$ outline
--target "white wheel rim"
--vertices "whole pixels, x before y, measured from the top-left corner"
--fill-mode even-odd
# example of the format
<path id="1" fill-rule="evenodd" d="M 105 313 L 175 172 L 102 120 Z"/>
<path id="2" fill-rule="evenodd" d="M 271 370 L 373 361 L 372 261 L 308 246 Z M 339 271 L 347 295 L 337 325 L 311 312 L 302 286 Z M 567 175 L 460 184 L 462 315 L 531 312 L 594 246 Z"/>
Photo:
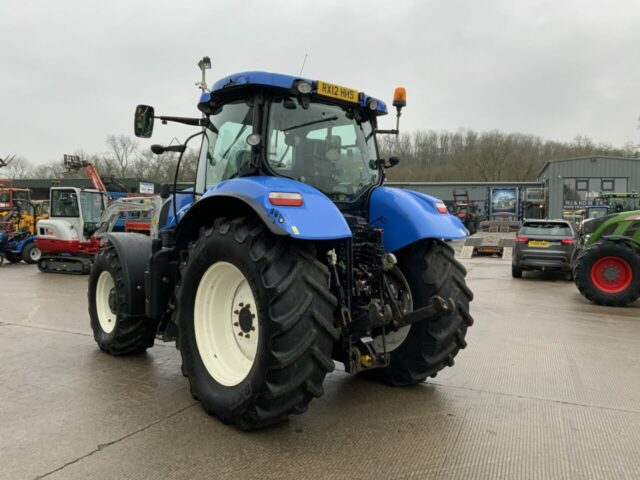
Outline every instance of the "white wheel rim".
<path id="1" fill-rule="evenodd" d="M 41 251 L 37 248 L 35 247 L 31 249 L 29 253 L 30 259 L 35 262 L 36 262 L 40 259 L 41 255 Z"/>
<path id="2" fill-rule="evenodd" d="M 411 324 L 406 326 L 402 327 L 395 331 L 390 331 L 386 332 L 386 339 L 381 335 L 374 337 L 371 345 L 376 353 L 383 353 L 385 350 L 385 339 L 386 341 L 386 352 L 391 352 L 396 349 L 404 342 L 408 335 L 411 328 Z M 403 313 L 408 313 L 413 311 L 413 301 L 410 292 L 406 292 L 407 297 L 406 299 L 406 303 L 403 307 Z"/>
<path id="3" fill-rule="evenodd" d="M 110 296 L 115 303 L 115 297 L 111 297 L 113 290 L 113 295 L 115 295 L 115 284 L 112 275 L 106 270 L 100 273 L 96 287 L 96 308 L 99 322 L 102 329 L 107 334 L 113 331 L 115 327 L 116 321 L 115 304 L 113 310 L 112 309 L 110 303 Z"/>
<path id="4" fill-rule="evenodd" d="M 209 373 L 219 384 L 226 386 L 235 386 L 242 382 L 248 375 L 255 361 L 258 348 L 259 324 L 256 302 L 248 282 L 240 270 L 228 262 L 218 262 L 209 267 L 201 279 L 196 294 L 194 312 L 194 326 L 196 343 L 200 357 Z"/>
<path id="5" fill-rule="evenodd" d="M 411 325 L 408 325 L 400 328 L 396 331 L 387 332 L 386 337 L 386 351 L 391 352 L 399 347 L 404 341 L 408 335 Z M 384 353 L 384 348 L 383 339 L 381 335 L 373 338 L 372 346 L 375 351 L 379 353 Z"/>

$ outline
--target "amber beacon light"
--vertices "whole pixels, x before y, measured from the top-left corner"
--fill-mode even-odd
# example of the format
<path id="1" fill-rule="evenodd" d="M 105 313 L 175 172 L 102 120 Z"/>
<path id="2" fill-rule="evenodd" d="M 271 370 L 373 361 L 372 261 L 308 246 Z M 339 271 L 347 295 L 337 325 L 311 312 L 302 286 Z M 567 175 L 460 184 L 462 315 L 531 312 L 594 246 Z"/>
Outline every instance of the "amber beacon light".
<path id="1" fill-rule="evenodd" d="M 393 106 L 400 109 L 406 106 L 406 89 L 403 87 L 397 87 L 394 92 L 393 99 Z"/>

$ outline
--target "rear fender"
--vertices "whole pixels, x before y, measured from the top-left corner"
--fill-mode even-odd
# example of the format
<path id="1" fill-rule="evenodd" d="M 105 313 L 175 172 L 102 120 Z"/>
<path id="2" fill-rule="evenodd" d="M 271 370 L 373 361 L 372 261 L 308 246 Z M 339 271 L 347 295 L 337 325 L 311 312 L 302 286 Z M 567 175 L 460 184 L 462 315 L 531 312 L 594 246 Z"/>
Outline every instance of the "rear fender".
<path id="1" fill-rule="evenodd" d="M 386 249 L 392 252 L 404 247 L 419 240 L 430 238 L 450 240 L 465 238 L 468 234 L 467 230 L 459 219 L 451 214 L 438 212 L 436 205 L 442 201 L 430 196 L 409 190 L 387 187 L 378 187 L 371 193 L 369 209 L 369 220 L 372 225 L 384 228 L 383 242 Z"/>
<path id="2" fill-rule="evenodd" d="M 102 241 L 107 241 L 115 248 L 120 261 L 125 287 L 125 295 L 127 310 L 129 311 L 123 313 L 130 315 L 145 315 L 144 273 L 146 266 L 149 261 L 152 251 L 152 242 L 151 237 L 137 233 L 114 232 L 105 234 L 102 238 Z"/>
<path id="3" fill-rule="evenodd" d="M 190 240 L 194 238 L 201 225 L 211 225 L 216 218 L 254 214 L 262 220 L 272 233 L 283 236 L 289 236 L 302 240 L 331 240 L 351 237 L 351 232 L 342 214 L 331 200 L 313 187 L 294 180 L 280 177 L 259 176 L 237 178 L 222 182 L 206 192 L 201 199 L 191 206 L 182 217 L 178 214 L 180 220 L 175 234 L 179 244 L 184 244 L 184 239 Z M 269 192 L 280 192 L 301 193 L 303 200 L 303 206 L 273 206 L 269 200 Z"/>
<path id="4" fill-rule="evenodd" d="M 174 196 L 172 195 L 165 200 L 160 211 L 159 218 L 159 229 L 170 228 L 175 227 L 175 223 L 176 223 L 174 215 L 173 202 Z M 182 217 L 192 204 L 193 200 L 193 195 L 190 191 L 189 193 L 178 193 L 175 195 L 178 218 L 182 218 Z M 191 188 L 186 191 L 192 190 Z"/>
<path id="5" fill-rule="evenodd" d="M 34 235 L 30 235 L 17 242 L 16 249 L 17 251 L 22 252 L 27 245 L 36 241 L 36 236 Z"/>
<path id="6" fill-rule="evenodd" d="M 640 252 L 640 242 L 639 242 L 633 238 L 625 236 L 613 235 L 607 235 L 602 237 L 604 240 L 627 244 L 627 245 L 635 250 Z"/>

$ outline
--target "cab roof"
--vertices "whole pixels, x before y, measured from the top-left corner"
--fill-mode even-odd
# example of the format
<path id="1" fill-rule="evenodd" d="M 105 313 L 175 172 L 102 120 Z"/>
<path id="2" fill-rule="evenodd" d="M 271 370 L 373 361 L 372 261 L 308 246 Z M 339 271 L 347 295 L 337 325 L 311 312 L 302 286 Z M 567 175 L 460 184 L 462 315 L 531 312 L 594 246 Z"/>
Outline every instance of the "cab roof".
<path id="1" fill-rule="evenodd" d="M 208 104 L 211 100 L 213 94 L 214 99 L 217 92 L 221 92 L 229 88 L 235 88 L 243 86 L 264 86 L 282 89 L 290 90 L 294 88 L 296 82 L 303 81 L 310 84 L 312 87 L 311 94 L 317 94 L 317 81 L 307 78 L 263 71 L 248 71 L 233 74 L 222 78 L 215 82 L 212 87 L 210 92 L 206 92 L 201 95 L 200 104 Z M 383 101 L 360 92 L 357 104 L 366 107 L 371 100 L 375 100 L 377 104 L 375 111 L 376 115 L 383 115 L 388 113 L 386 105 Z"/>

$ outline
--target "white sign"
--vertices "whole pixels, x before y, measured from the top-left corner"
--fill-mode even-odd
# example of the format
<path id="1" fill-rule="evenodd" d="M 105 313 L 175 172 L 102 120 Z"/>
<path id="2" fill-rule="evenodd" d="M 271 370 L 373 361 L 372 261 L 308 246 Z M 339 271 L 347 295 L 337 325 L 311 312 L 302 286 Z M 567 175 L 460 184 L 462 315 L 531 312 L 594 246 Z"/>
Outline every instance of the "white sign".
<path id="1" fill-rule="evenodd" d="M 146 194 L 154 194 L 154 185 L 153 183 L 145 182 L 139 182 L 139 193 Z"/>

